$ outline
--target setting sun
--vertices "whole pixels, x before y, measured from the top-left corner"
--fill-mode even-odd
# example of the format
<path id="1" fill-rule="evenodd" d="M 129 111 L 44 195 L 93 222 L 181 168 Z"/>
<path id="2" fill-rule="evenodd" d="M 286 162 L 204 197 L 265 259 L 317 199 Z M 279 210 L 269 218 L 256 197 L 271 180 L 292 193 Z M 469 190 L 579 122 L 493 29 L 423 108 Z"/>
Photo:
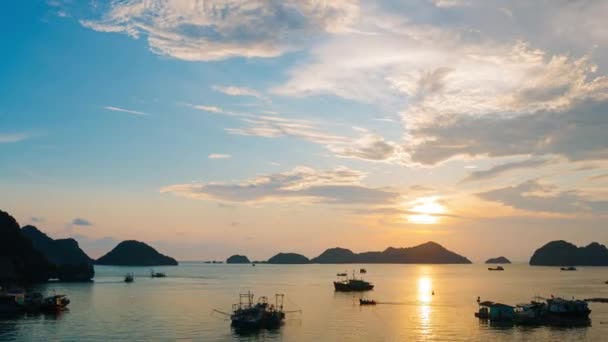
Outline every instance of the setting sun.
<path id="1" fill-rule="evenodd" d="M 407 216 L 407 220 L 412 223 L 419 224 L 435 224 L 439 222 L 439 215 L 446 212 L 446 207 L 439 203 L 438 202 L 439 197 L 435 196 L 419 198 L 410 204 L 411 206 L 409 210 L 411 214 Z"/>

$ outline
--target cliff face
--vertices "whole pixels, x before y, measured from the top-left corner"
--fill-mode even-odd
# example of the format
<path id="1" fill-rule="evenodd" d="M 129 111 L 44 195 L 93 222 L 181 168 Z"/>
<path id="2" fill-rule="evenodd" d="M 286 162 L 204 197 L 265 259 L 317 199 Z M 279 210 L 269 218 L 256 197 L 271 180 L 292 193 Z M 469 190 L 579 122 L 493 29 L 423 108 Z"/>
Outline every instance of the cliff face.
<path id="1" fill-rule="evenodd" d="M 227 264 L 246 264 L 250 263 L 250 261 L 246 256 L 242 255 L 231 255 L 226 261 Z"/>
<path id="2" fill-rule="evenodd" d="M 74 239 L 60 239 L 54 240 L 33 226 L 26 226 L 22 228 L 21 233 L 32 242 L 33 246 L 46 257 L 49 262 L 55 266 L 55 271 L 52 277 L 57 278 L 62 281 L 90 281 L 94 276 L 94 268 L 90 259 Z"/>
<path id="3" fill-rule="evenodd" d="M 604 245 L 594 242 L 584 247 L 578 247 L 566 241 L 561 240 L 550 242 L 535 251 L 530 260 L 530 265 L 549 266 L 608 266 L 608 250 Z"/>
<path id="4" fill-rule="evenodd" d="M 268 261 L 269 264 L 306 264 L 310 262 L 310 260 L 306 257 L 302 255 L 294 253 L 278 253 L 278 254 L 270 258 Z"/>
<path id="5" fill-rule="evenodd" d="M 319 256 L 310 261 L 314 263 L 402 263 L 439 264 L 470 264 L 471 262 L 466 258 L 448 250 L 436 243 L 429 242 L 424 244 L 413 247 L 405 248 L 396 248 L 390 247 L 381 252 L 365 252 L 356 254 L 347 249 L 339 248 L 328 249 Z"/>
<path id="6" fill-rule="evenodd" d="M 97 260 L 95 263 L 99 265 L 132 266 L 161 266 L 165 265 L 170 266 L 179 264 L 176 260 L 168 256 L 163 255 L 150 246 L 142 242 L 131 240 L 120 242 L 113 250 L 112 250 Z"/>
<path id="7" fill-rule="evenodd" d="M 14 218 L 7 213 L 0 210 L 0 282 L 43 282 L 48 280 L 54 271 L 54 267 L 49 263 L 42 253 L 35 249 L 31 241 L 22 235 L 19 225 Z"/>
<path id="8" fill-rule="evenodd" d="M 487 259 L 485 263 L 488 264 L 510 264 L 511 262 L 506 257 L 502 256 L 499 257 Z"/>

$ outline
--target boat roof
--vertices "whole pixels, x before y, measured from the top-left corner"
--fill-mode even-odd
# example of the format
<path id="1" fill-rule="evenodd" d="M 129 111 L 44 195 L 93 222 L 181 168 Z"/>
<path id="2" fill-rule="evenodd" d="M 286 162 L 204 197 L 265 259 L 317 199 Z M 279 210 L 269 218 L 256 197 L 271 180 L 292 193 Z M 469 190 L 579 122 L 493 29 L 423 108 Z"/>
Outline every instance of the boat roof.
<path id="1" fill-rule="evenodd" d="M 484 301 L 479 303 L 480 306 L 493 307 L 505 307 L 512 308 L 514 307 L 506 304 L 489 301 Z"/>

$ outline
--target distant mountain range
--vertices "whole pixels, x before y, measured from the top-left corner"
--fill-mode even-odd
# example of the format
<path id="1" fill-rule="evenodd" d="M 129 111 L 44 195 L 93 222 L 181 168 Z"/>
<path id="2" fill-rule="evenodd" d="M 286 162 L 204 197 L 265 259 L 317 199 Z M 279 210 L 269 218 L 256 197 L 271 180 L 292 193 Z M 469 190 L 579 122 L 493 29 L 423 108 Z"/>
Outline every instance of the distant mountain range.
<path id="1" fill-rule="evenodd" d="M 561 240 L 550 242 L 535 251 L 530 260 L 530 265 L 547 266 L 608 266 L 608 250 L 604 245 L 594 242 L 584 247 L 578 247 L 571 243 Z"/>
<path id="2" fill-rule="evenodd" d="M 355 253 L 350 250 L 338 247 L 328 249 L 319 256 L 309 260 L 308 258 L 300 254 L 294 253 L 280 253 L 270 258 L 266 263 L 271 264 L 305 264 L 309 263 L 328 264 L 369 263 L 418 264 L 471 264 L 470 260 L 446 249 L 440 245 L 434 242 L 428 242 L 417 246 L 406 248 L 396 248 L 390 247 L 382 251 L 373 252 Z"/>

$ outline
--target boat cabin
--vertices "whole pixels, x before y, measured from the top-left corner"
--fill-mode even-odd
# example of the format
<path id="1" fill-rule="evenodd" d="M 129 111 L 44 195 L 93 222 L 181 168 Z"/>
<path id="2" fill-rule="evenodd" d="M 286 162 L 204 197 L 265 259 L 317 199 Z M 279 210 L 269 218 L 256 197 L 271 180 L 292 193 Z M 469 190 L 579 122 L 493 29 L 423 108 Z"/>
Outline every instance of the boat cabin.
<path id="1" fill-rule="evenodd" d="M 504 321 L 513 320 L 514 316 L 514 307 L 509 305 L 489 301 L 479 302 L 479 309 L 475 316 L 481 319 L 487 319 L 493 321 Z"/>

